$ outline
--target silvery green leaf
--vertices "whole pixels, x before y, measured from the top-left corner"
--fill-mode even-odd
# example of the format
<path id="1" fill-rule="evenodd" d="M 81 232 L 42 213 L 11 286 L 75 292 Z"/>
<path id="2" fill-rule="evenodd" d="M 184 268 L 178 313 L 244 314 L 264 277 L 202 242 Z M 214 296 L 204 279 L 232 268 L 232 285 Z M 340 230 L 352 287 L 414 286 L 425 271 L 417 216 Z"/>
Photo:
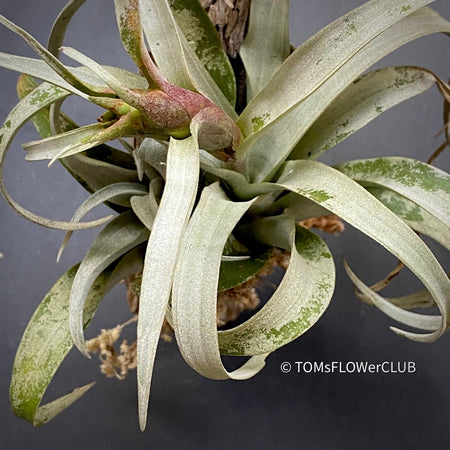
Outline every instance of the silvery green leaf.
<path id="1" fill-rule="evenodd" d="M 61 51 L 68 56 L 83 65 L 89 69 L 100 78 L 124 101 L 131 106 L 139 110 L 142 110 L 141 99 L 139 95 L 134 92 L 127 86 L 118 80 L 109 70 L 75 49 L 68 47 L 62 47 Z M 91 101 L 95 101 L 94 96 L 91 96 Z"/>
<path id="2" fill-rule="evenodd" d="M 150 88 L 161 88 L 165 81 L 156 67 L 150 56 L 145 44 L 141 23 L 139 5 L 139 0 L 114 0 L 116 19 L 118 24 L 122 42 L 126 50 L 148 82 Z"/>
<path id="3" fill-rule="evenodd" d="M 113 164 L 103 158 L 101 154 L 95 155 L 91 155 L 96 157 L 87 156 L 84 154 L 77 154 L 62 159 L 61 161 L 67 170 L 90 192 L 95 191 L 105 186 L 119 182 L 132 182 L 136 183 L 139 181 L 136 171 Z"/>
<path id="4" fill-rule="evenodd" d="M 203 65 L 189 44 L 176 22 L 169 5 L 168 0 L 146 0 L 140 2 L 140 9 L 143 29 L 153 56 L 159 68 L 171 83 L 183 88 L 199 92 L 206 96 L 220 107 L 232 118 L 236 118 L 236 114 L 232 106 Z"/>
<path id="5" fill-rule="evenodd" d="M 245 67 L 246 75 L 247 101 L 250 102 L 253 97 L 263 89 L 290 53 L 289 24 L 289 0 L 273 1 L 275 0 L 261 0 L 254 3 L 251 8 L 247 33 L 239 52 Z"/>
<path id="6" fill-rule="evenodd" d="M 360 280 L 350 268 L 344 260 L 344 266 L 348 275 L 359 291 L 368 298 L 383 312 L 390 317 L 403 324 L 412 327 L 423 330 L 431 331 L 435 332 L 439 330 L 442 320 L 441 316 L 429 315 L 425 315 L 408 311 L 392 303 L 372 290 Z"/>
<path id="7" fill-rule="evenodd" d="M 219 37 L 210 19 L 197 1 L 185 0 L 169 0 L 169 4 L 177 24 L 181 31 L 199 59 L 212 78 L 228 100 L 231 105 L 235 105 L 236 91 L 236 82 L 232 66 L 223 48 Z"/>
<path id="8" fill-rule="evenodd" d="M 390 108 L 414 96 L 422 93 L 435 84 L 435 78 L 432 74 L 417 67 L 404 66 L 383 68 L 369 73 L 356 80 L 343 91 L 311 127 L 300 141 L 291 154 L 291 159 L 303 159 L 308 158 L 315 159 L 323 153 L 349 136 Z"/>
<path id="9" fill-rule="evenodd" d="M 335 166 L 335 168 L 354 180 L 364 185 L 373 185 L 387 188 L 399 194 L 412 201 L 448 226 L 450 222 L 450 175 L 438 168 L 417 160 L 401 157 L 384 157 L 382 158 L 364 159 L 348 161 Z M 447 234 L 450 234 L 450 229 L 447 227 Z"/>
<path id="10" fill-rule="evenodd" d="M 39 134 L 42 138 L 46 137 L 51 136 L 52 133 L 49 118 L 49 108 L 46 108 L 39 111 L 30 119 L 33 125 Z M 20 100 L 30 93 L 40 85 L 29 75 L 21 74 L 19 77 L 17 84 L 17 90 L 18 96 Z"/>
<path id="11" fill-rule="evenodd" d="M 293 54 L 287 59 L 265 87 L 250 103 L 239 118 L 238 123 L 244 135 L 247 136 L 281 116 L 296 106 L 315 91 L 357 53 L 384 31 L 411 14 L 430 3 L 433 0 L 409 0 L 407 8 L 402 0 L 371 0 L 346 14 L 328 25 L 295 50 Z"/>
<path id="12" fill-rule="evenodd" d="M 10 145 L 15 135 L 23 125 L 36 113 L 57 101 L 66 97 L 68 93 L 60 88 L 44 83 L 34 90 L 28 95 L 20 101 L 7 117 L 0 131 L 0 189 L 7 202 L 21 215 L 31 221 L 50 228 L 69 230 L 84 229 L 99 225 L 108 221 L 110 217 L 100 219 L 95 221 L 84 223 L 73 223 L 48 219 L 35 214 L 23 207 L 13 200 L 6 189 L 4 182 L 3 174 L 5 159 Z"/>
<path id="13" fill-rule="evenodd" d="M 140 159 L 145 162 L 158 171 L 160 175 L 164 178 L 166 177 L 167 154 L 168 150 L 168 146 L 164 143 L 152 138 L 145 138 L 139 147 L 136 151 L 136 156 Z"/>
<path id="14" fill-rule="evenodd" d="M 450 234 L 448 225 L 445 224 L 412 201 L 404 197 L 389 189 L 374 186 L 365 188 L 388 208 L 407 223 L 411 228 L 420 233 L 428 236 L 432 238 L 449 250 L 450 250 Z"/>
<path id="15" fill-rule="evenodd" d="M 60 278 L 45 297 L 31 319 L 24 333 L 15 358 L 10 388 L 10 396 L 11 404 L 14 414 L 27 420 L 36 426 L 42 425 L 79 398 L 92 384 L 82 387 L 55 403 L 39 406 L 47 388 L 61 363 L 72 348 L 72 342 L 68 325 L 68 302 L 70 291 L 78 266 L 73 267 Z M 105 286 L 111 273 L 106 271 L 95 280 L 88 294 L 84 310 L 83 322 L 84 326 L 90 321 L 105 293 Z"/>
<path id="16" fill-rule="evenodd" d="M 413 340 L 428 342 L 436 340 L 450 325 L 450 282 L 447 276 L 430 250 L 424 243 L 406 224 L 359 185 L 335 169 L 314 161 L 304 160 L 286 162 L 281 171 L 276 183 L 315 202 L 336 214 L 344 220 L 379 243 L 400 260 L 420 279 L 432 296 L 441 314 L 441 321 L 439 326 L 434 332 L 427 334 L 417 334 L 402 330 L 394 329 L 398 333 Z"/>
<path id="17" fill-rule="evenodd" d="M 278 190 L 282 188 L 307 198 L 335 214 L 379 243 L 400 260 L 421 280 L 432 296 L 442 315 L 441 326 L 435 332 L 428 334 L 417 334 L 402 330 L 395 329 L 396 332 L 413 340 L 428 342 L 436 340 L 450 325 L 450 281 L 432 253 L 420 238 L 399 218 L 358 184 L 337 170 L 312 160 L 286 161 L 273 183 L 247 184 L 236 185 L 232 191 L 240 198 L 246 199 Z"/>
<path id="18" fill-rule="evenodd" d="M 34 161 L 46 159 L 51 159 L 63 150 L 74 146 L 80 142 L 87 141 L 94 136 L 100 131 L 107 127 L 111 123 L 95 123 L 59 134 L 36 141 L 34 141 L 21 145 L 27 153 L 25 159 L 29 161 Z"/>
<path id="19" fill-rule="evenodd" d="M 86 99 L 90 99 L 88 95 L 73 87 L 57 74 L 43 61 L 37 59 L 7 54 L 0 52 L 0 67 L 26 74 L 58 86 L 67 91 Z M 148 86 L 145 78 L 122 69 L 108 66 L 102 66 L 118 79 L 121 83 L 125 84 L 131 89 L 144 89 Z M 95 86 L 106 88 L 104 81 L 92 73 L 89 69 L 82 67 L 70 67 L 70 69 L 78 78 Z"/>
<path id="20" fill-rule="evenodd" d="M 147 194 L 147 190 L 142 184 L 122 182 L 108 185 L 91 194 L 78 208 L 72 217 L 71 221 L 78 222 L 87 214 L 96 207 L 105 202 L 113 202 L 118 205 L 130 207 L 130 197 L 139 195 L 141 196 Z M 72 231 L 67 231 L 58 252 L 57 261 L 59 261 L 64 250 L 73 233 Z"/>
<path id="21" fill-rule="evenodd" d="M 137 369 L 138 387 L 139 419 L 141 430 L 145 429 L 147 418 L 147 412 L 154 361 L 159 338 L 171 291 L 174 269 L 178 257 L 180 241 L 195 202 L 197 191 L 199 172 L 199 151 L 194 129 L 192 136 L 183 140 L 171 139 L 168 147 L 166 182 L 161 200 L 152 228 L 146 252 L 142 282 L 139 309 L 139 319 L 137 331 L 137 352 L 138 364 Z"/>
<path id="22" fill-rule="evenodd" d="M 249 179 L 256 182 L 270 179 L 274 174 L 281 163 L 289 154 L 309 128 L 321 115 L 340 93 L 346 89 L 361 73 L 383 57 L 406 43 L 425 35 L 438 32 L 450 32 L 450 23 L 433 11 L 427 8 L 422 9 L 404 19 L 381 34 L 355 55 L 326 82 L 290 112 L 245 140 L 237 150 L 238 158 L 244 158 Z M 267 153 L 267 148 L 274 149 Z M 289 159 L 295 159 L 293 154 Z"/>
<path id="23" fill-rule="evenodd" d="M 143 30 L 153 56 L 157 65 L 164 75 L 169 81 L 177 86 L 191 90 L 195 90 L 184 60 L 184 55 L 182 47 L 178 37 L 179 31 L 169 6 L 166 0 L 141 0 L 139 3 Z"/>
<path id="24" fill-rule="evenodd" d="M 216 325 L 217 291 L 222 252 L 228 237 L 237 223 L 248 209 L 252 202 L 234 202 L 227 198 L 222 189 L 216 183 L 203 189 L 199 202 L 190 220 L 183 238 L 176 267 L 172 293 L 172 309 L 174 329 L 178 345 L 184 358 L 189 365 L 202 375 L 214 379 L 246 379 L 254 375 L 264 367 L 267 354 L 253 357 L 237 370 L 228 373 L 221 360 Z"/>
<path id="25" fill-rule="evenodd" d="M 132 249 L 148 239 L 149 232 L 136 218 L 132 212 L 128 211 L 117 217 L 104 227 L 97 236 L 93 244 L 83 259 L 78 270 L 73 283 L 70 296 L 69 318 L 70 330 L 73 341 L 75 345 L 85 356 L 89 357 L 86 348 L 83 330 L 83 321 L 82 317 L 87 295 L 96 277 L 112 263 Z"/>
<path id="26" fill-rule="evenodd" d="M 154 220 L 156 215 L 156 211 L 152 211 L 150 204 L 150 195 L 148 194 L 143 196 L 135 196 L 131 197 L 130 201 L 131 205 L 133 211 L 142 223 L 150 230 L 152 229 Z"/>
<path id="27" fill-rule="evenodd" d="M 389 298 L 385 297 L 384 299 L 397 306 L 401 308 L 406 310 L 419 308 L 430 308 L 436 306 L 433 298 L 427 290 L 422 290 L 413 293 L 398 297 L 391 297 Z M 371 297 L 363 294 L 359 291 L 358 295 L 362 300 L 370 304 L 373 304 Z"/>
<path id="28" fill-rule="evenodd" d="M 98 96 L 110 96 L 110 94 L 106 94 L 100 90 L 82 81 L 69 69 L 65 66 L 51 53 L 37 41 L 37 40 L 24 30 L 13 23 L 0 14 L 0 23 L 2 24 L 15 33 L 22 37 L 33 50 L 62 78 L 70 85 L 79 91 L 85 93 L 83 94 Z"/>
<path id="29" fill-rule="evenodd" d="M 333 259 L 325 243 L 313 233 L 299 226 L 295 227 L 294 218 L 290 213 L 283 216 L 265 218 L 255 224 L 253 230 L 257 239 L 262 242 L 282 248 L 291 252 L 289 265 L 278 287 L 266 304 L 248 320 L 235 328 L 219 332 L 219 342 L 221 353 L 233 355 L 252 355 L 271 352 L 292 341 L 312 327 L 328 307 L 334 290 L 335 274 Z"/>
<path id="30" fill-rule="evenodd" d="M 48 51 L 55 56 L 58 57 L 60 48 L 63 44 L 67 28 L 71 20 L 74 15 L 78 10 L 87 0 L 69 0 L 68 2 L 61 11 L 53 24 L 49 39 L 48 46 Z"/>

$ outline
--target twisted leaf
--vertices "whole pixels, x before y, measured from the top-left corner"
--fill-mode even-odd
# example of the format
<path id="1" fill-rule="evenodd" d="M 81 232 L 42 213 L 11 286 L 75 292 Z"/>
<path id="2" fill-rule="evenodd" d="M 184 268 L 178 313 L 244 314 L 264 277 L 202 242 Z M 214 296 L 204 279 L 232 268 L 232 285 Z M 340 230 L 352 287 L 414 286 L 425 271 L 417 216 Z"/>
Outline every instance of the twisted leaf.
<path id="1" fill-rule="evenodd" d="M 12 141 L 15 135 L 23 125 L 36 113 L 57 101 L 66 97 L 68 93 L 60 88 L 44 83 L 34 90 L 28 95 L 20 101 L 7 117 L 5 122 L 0 130 L 0 189 L 8 203 L 21 215 L 31 221 L 50 228 L 69 230 L 85 229 L 102 224 L 109 220 L 110 216 L 90 222 L 84 223 L 73 223 L 48 219 L 35 214 L 23 207 L 13 200 L 7 191 L 4 183 L 3 172 L 4 164 L 7 152 Z"/>
<path id="2" fill-rule="evenodd" d="M 160 334 L 172 286 L 173 273 L 178 256 L 180 242 L 187 222 L 193 208 L 197 190 L 199 171 L 199 151 L 195 135 L 183 140 L 171 139 L 168 150 L 167 165 L 167 178 L 162 198 L 155 218 L 152 225 L 152 229 L 146 253 L 142 281 L 139 311 L 139 319 L 137 333 L 137 351 L 138 365 L 137 369 L 138 385 L 139 419 L 141 430 L 145 430 L 153 366 Z"/>
<path id="3" fill-rule="evenodd" d="M 385 187 L 399 194 L 412 201 L 448 226 L 450 222 L 450 175 L 435 167 L 416 160 L 400 157 L 385 157 L 383 158 L 353 160 L 334 166 L 340 171 L 349 177 L 361 183 Z M 447 234 L 450 234 L 450 228 L 447 228 Z"/>
<path id="4" fill-rule="evenodd" d="M 78 270 L 73 283 L 70 295 L 69 320 L 70 331 L 74 344 L 85 356 L 89 357 L 85 343 L 83 329 L 83 311 L 87 295 L 93 283 L 98 275 L 113 262 L 135 247 L 144 242 L 148 239 L 148 230 L 136 219 L 130 210 L 117 217 L 107 225 L 97 236 L 93 244 L 83 259 Z"/>
<path id="5" fill-rule="evenodd" d="M 371 72 L 356 80 L 346 89 L 335 100 L 312 126 L 294 149 L 291 155 L 291 159 L 303 159 L 308 158 L 315 159 L 332 147 L 342 141 L 387 110 L 392 107 L 414 96 L 421 94 L 435 84 L 436 79 L 433 74 L 420 68 L 404 66 L 405 67 L 388 67 Z"/>
<path id="6" fill-rule="evenodd" d="M 10 398 L 13 411 L 16 415 L 27 420 L 36 426 L 44 424 L 75 401 L 91 387 L 93 383 L 77 389 L 55 402 L 40 406 L 44 394 L 59 366 L 73 346 L 68 325 L 69 293 L 79 265 L 73 267 L 61 277 L 45 297 L 31 319 L 24 333 L 15 358 L 10 388 Z M 95 280 L 87 297 L 82 324 L 86 326 L 93 316 L 101 299 L 105 293 L 105 286 L 111 274 L 110 270 L 106 271 Z"/>

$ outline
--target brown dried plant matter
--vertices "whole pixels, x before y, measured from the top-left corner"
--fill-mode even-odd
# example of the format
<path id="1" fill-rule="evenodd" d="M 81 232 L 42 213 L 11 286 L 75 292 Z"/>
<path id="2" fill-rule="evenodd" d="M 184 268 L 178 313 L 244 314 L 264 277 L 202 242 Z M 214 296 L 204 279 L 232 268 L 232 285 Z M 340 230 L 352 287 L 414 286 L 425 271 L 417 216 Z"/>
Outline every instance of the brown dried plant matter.
<path id="1" fill-rule="evenodd" d="M 316 228 L 327 233 L 334 234 L 343 232 L 345 228 L 343 223 L 340 218 L 336 215 L 327 215 L 325 216 L 315 217 L 303 220 L 299 222 L 299 225 L 303 226 L 308 229 L 312 228 Z"/>
<path id="2" fill-rule="evenodd" d="M 201 5 L 206 11 L 212 22 L 215 26 L 221 39 L 224 48 L 228 55 L 235 59 L 238 53 L 243 40 L 247 25 L 251 0 L 200 0 Z"/>
<path id="3" fill-rule="evenodd" d="M 127 377 L 129 370 L 137 368 L 137 343 L 136 341 L 129 345 L 126 339 L 121 343 L 119 353 L 114 349 L 114 344 L 118 339 L 124 327 L 132 323 L 137 321 L 137 314 L 125 323 L 108 330 L 102 329 L 100 335 L 86 342 L 88 352 L 98 352 L 101 361 L 100 370 L 107 377 L 116 377 L 121 380 Z"/>

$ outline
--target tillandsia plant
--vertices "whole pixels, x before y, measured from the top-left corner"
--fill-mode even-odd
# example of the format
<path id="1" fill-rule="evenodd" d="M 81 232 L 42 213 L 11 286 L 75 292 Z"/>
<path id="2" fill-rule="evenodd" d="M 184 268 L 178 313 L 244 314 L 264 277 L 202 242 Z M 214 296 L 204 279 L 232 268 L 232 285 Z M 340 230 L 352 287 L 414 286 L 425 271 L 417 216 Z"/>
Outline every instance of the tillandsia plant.
<path id="1" fill-rule="evenodd" d="M 90 384 L 41 407 L 44 392 L 73 343 L 86 357 L 93 348 L 111 349 L 121 327 L 87 346 L 83 332 L 106 292 L 122 279 L 128 279 L 130 297 L 137 301 L 137 348 L 126 348 L 124 368 L 137 367 L 139 417 L 141 429 L 145 428 L 155 354 L 163 326 L 172 329 L 184 359 L 197 372 L 211 379 L 247 379 L 262 370 L 268 354 L 297 338 L 316 323 L 331 301 L 335 282 L 334 261 L 323 239 L 308 229 L 313 224 L 334 229 L 342 219 L 382 245 L 414 273 L 427 289 L 398 299 L 382 297 L 345 266 L 360 295 L 402 325 L 391 330 L 416 342 L 434 342 L 450 327 L 450 284 L 447 274 L 417 232 L 426 235 L 450 249 L 450 175 L 428 163 L 403 157 L 380 157 L 347 161 L 331 168 L 317 158 L 388 109 L 437 85 L 445 103 L 445 147 L 449 142 L 450 87 L 428 69 L 413 66 L 389 67 L 365 73 L 375 62 L 409 41 L 435 32 L 450 33 L 450 23 L 427 6 L 431 0 L 371 0 L 328 25 L 295 50 L 289 46 L 289 0 L 264 0 L 240 2 L 225 1 L 217 3 L 236 24 L 236 36 L 224 35 L 220 21 L 213 24 L 203 8 L 218 15 L 211 2 L 186 0 L 114 0 L 120 39 L 140 73 L 104 66 L 73 48 L 62 46 L 68 22 L 85 0 L 71 0 L 56 19 L 47 49 L 23 29 L 1 16 L 0 22 L 27 42 L 40 58 L 0 54 L 0 66 L 22 73 L 18 86 L 20 101 L 7 117 L 0 132 L 0 188 L 6 200 L 19 214 L 38 224 L 67 231 L 60 254 L 74 231 L 105 224 L 81 263 L 64 274 L 44 299 L 26 329 L 15 360 L 10 390 L 13 412 L 38 426 L 48 421 L 90 389 Z M 6 153 L 17 131 L 30 119 L 43 138 L 23 145 L 28 161 L 48 159 L 50 165 L 58 160 L 91 194 L 68 222 L 44 218 L 18 204 L 7 192 L 2 174 Z M 252 304 L 254 281 L 273 264 L 285 266 L 285 274 L 270 299 L 247 320 L 235 327 L 217 331 L 218 296 L 232 301 L 237 291 Z M 75 95 L 104 109 L 95 123 L 80 127 L 62 112 L 63 101 Z M 84 215 L 104 202 L 118 215 L 83 223 Z M 224 367 L 221 355 L 250 357 L 242 367 L 230 372 Z M 409 309 L 434 304 L 438 312 L 429 316 Z M 59 59 L 60 51 L 78 63 L 74 67 L 63 64 Z M 110 147 L 110 141 L 124 148 Z"/>

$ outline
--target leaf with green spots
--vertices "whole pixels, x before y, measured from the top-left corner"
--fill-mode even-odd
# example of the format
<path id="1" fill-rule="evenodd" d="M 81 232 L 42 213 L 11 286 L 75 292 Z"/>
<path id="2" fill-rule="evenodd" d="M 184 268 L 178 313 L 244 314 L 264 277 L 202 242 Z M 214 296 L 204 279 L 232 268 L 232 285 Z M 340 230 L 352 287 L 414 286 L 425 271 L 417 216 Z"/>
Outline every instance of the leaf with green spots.
<path id="1" fill-rule="evenodd" d="M 232 118 L 237 118 L 233 107 L 191 47 L 175 19 L 167 0 L 148 0 L 140 3 L 140 11 L 144 33 L 147 39 L 152 54 L 158 67 L 166 78 L 172 83 L 183 88 L 199 92 L 207 97 L 220 107 Z"/>
<path id="2" fill-rule="evenodd" d="M 311 232 L 301 227 L 295 227 L 293 218 L 290 214 L 281 216 L 262 219 L 254 228 L 255 237 L 266 244 L 281 246 L 291 252 L 290 262 L 284 277 L 275 292 L 265 305 L 252 317 L 242 324 L 232 329 L 219 332 L 219 342 L 221 353 L 231 355 L 254 355 L 273 351 L 297 338 L 315 324 L 329 304 L 334 290 L 335 275 L 334 264 L 330 253 L 325 243 L 317 236 Z M 291 245 L 285 248 L 287 242 Z"/>
<path id="3" fill-rule="evenodd" d="M 311 127 L 294 149 L 290 155 L 290 159 L 316 158 L 326 151 L 339 143 L 390 108 L 408 99 L 425 91 L 435 84 L 436 77 L 431 73 L 420 68 L 404 66 L 406 67 L 390 67 L 377 70 L 364 75 L 357 83 L 352 83 L 346 90 L 342 92 Z"/>
<path id="4" fill-rule="evenodd" d="M 69 304 L 69 296 L 75 275 L 78 269 L 78 265 L 73 267 L 61 277 L 45 297 L 31 319 L 24 333 L 15 358 L 10 388 L 10 396 L 11 404 L 14 414 L 27 420 L 36 426 L 42 425 L 59 413 L 80 397 L 87 390 L 92 386 L 91 384 L 75 390 L 71 394 L 46 405 L 40 406 L 42 399 L 47 388 L 60 365 L 73 346 L 69 330 L 68 314 Z M 95 313 L 98 305 L 105 293 L 105 287 L 111 275 L 111 271 L 105 271 L 94 282 L 87 298 L 84 310 L 83 323 L 86 326 Z"/>
<path id="5" fill-rule="evenodd" d="M 415 203 L 389 189 L 374 186 L 365 188 L 388 208 L 407 223 L 411 228 L 420 233 L 428 236 L 432 238 L 449 250 L 450 250 L 450 231 L 448 225 L 442 222 Z"/>
<path id="6" fill-rule="evenodd" d="M 311 192 L 322 191 L 330 197 L 319 205 L 335 214 L 379 243 L 400 260 L 421 280 L 432 296 L 441 313 L 441 325 L 430 334 L 418 334 L 403 330 L 395 329 L 398 334 L 422 342 L 430 342 L 439 338 L 450 326 L 450 283 L 446 274 L 433 254 L 425 244 L 404 221 L 377 200 L 361 186 L 346 175 L 324 164 L 310 160 L 297 160 L 284 163 L 273 183 L 247 184 L 241 181 L 232 189 L 242 200 L 284 189 L 315 201 Z M 446 194 L 448 175 L 428 165 L 421 163 L 418 173 L 427 174 L 426 184 L 431 191 L 425 191 L 432 195 Z M 411 162 L 413 170 L 417 161 L 401 158 L 393 158 L 401 161 L 400 168 L 405 160 Z M 390 168 L 389 162 L 380 165 Z M 392 179 L 401 186 L 402 182 Z M 412 181 L 406 178 L 406 184 Z M 414 177 L 417 173 L 408 175 Z M 410 193 L 418 190 L 409 190 Z M 368 174 L 367 169 L 363 173 Z M 421 190 L 420 186 L 415 189 Z"/>
<path id="7" fill-rule="evenodd" d="M 162 79 L 159 72 L 151 58 L 145 44 L 140 17 L 139 0 L 116 0 L 114 1 L 117 22 L 118 24 L 122 42 L 126 50 L 133 60 L 141 72 L 147 79 L 150 88 L 162 88 L 161 83 Z"/>
<path id="8" fill-rule="evenodd" d="M 242 160 L 241 164 L 245 164 L 247 176 L 250 181 L 257 182 L 271 180 L 281 164 L 286 158 L 295 159 L 295 155 L 289 156 L 295 146 L 314 123 L 343 91 L 363 72 L 383 57 L 405 44 L 422 36 L 438 32 L 450 32 L 450 23 L 429 8 L 423 8 L 408 16 L 377 36 L 355 54 L 327 80 L 291 110 L 272 122 L 266 118 L 264 128 L 246 138 L 238 148 L 236 152 L 238 159 Z M 252 117 L 258 117 L 271 112 L 265 111 L 252 114 Z M 290 59 L 289 57 L 280 69 L 281 70 Z M 301 83 L 302 78 L 299 73 L 298 83 Z M 247 127 L 252 128 L 251 118 Z M 280 86 L 276 86 L 276 92 L 279 92 Z M 265 89 L 257 96 L 263 96 Z M 247 108 L 252 108 L 252 101 Z"/>
<path id="9" fill-rule="evenodd" d="M 182 33 L 200 61 L 228 100 L 230 104 L 234 106 L 236 98 L 236 82 L 233 70 L 229 60 L 223 49 L 220 39 L 211 21 L 198 1 L 186 0 L 169 0 L 169 4 L 171 8 L 173 15 Z"/>
<path id="10" fill-rule="evenodd" d="M 403 0 L 372 0 L 362 5 L 331 23 L 317 33 L 294 51 L 286 60 L 264 88 L 250 103 L 241 115 L 238 122 L 245 137 L 252 133 L 252 118 L 269 114 L 270 121 L 274 121 L 303 101 L 343 67 L 356 53 L 362 49 L 380 34 L 400 21 L 406 16 L 399 8 Z M 413 0 L 408 15 L 432 2 L 433 0 Z M 315 64 L 321 58 L 321 63 Z"/>
<path id="11" fill-rule="evenodd" d="M 254 375 L 264 367 L 266 354 L 253 357 L 238 369 L 231 372 L 227 371 L 221 360 L 217 335 L 217 292 L 222 254 L 226 243 L 234 228 L 253 202 L 232 202 L 216 182 L 204 188 L 198 204 L 189 222 L 181 243 L 172 290 L 172 309 L 174 329 L 178 345 L 184 358 L 189 365 L 202 375 L 214 379 L 247 379 Z"/>
<path id="12" fill-rule="evenodd" d="M 349 177 L 365 185 L 373 185 L 387 188 L 412 201 L 446 225 L 450 223 L 450 175 L 439 169 L 423 162 L 407 158 L 397 157 L 354 160 L 340 164 L 334 167 Z"/>

